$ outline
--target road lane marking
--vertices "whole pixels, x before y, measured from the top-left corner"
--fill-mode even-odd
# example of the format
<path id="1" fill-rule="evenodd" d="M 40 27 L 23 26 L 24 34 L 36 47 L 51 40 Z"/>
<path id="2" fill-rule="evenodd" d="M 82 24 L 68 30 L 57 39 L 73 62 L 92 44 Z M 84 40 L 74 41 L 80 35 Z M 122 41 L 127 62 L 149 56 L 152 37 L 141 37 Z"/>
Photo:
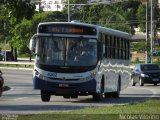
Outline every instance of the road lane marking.
<path id="1" fill-rule="evenodd" d="M 23 97 L 14 99 L 12 100 L 16 101 L 23 100 L 28 98 L 30 97 Z"/>

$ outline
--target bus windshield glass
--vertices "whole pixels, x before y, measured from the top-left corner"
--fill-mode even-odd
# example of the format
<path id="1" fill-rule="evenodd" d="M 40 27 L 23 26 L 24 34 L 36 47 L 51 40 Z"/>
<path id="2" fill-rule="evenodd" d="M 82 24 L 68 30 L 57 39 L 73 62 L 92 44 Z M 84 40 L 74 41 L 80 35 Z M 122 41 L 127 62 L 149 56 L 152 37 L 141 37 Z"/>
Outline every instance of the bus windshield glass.
<path id="1" fill-rule="evenodd" d="M 69 38 L 57 37 L 39 36 L 37 41 L 36 52 L 36 62 L 37 64 L 50 65 L 60 66 L 64 67 L 75 66 L 91 66 L 96 65 L 97 59 L 97 43 L 96 39 L 82 38 Z"/>

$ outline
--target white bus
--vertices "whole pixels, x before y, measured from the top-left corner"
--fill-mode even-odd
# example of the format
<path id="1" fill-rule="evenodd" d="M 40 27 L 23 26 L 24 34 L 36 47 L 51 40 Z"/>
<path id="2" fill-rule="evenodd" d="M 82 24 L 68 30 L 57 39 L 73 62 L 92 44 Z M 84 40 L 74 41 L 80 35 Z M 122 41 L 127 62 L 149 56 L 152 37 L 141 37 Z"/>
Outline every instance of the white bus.
<path id="1" fill-rule="evenodd" d="M 82 95 L 93 95 L 93 100 L 98 101 L 104 98 L 113 97 L 118 98 L 120 94 L 120 91 L 128 86 L 130 77 L 129 69 L 130 51 L 130 35 L 127 33 L 115 30 L 108 28 L 101 27 L 97 25 L 88 24 L 84 23 L 66 22 L 45 22 L 38 25 L 37 33 L 31 38 L 30 43 L 30 50 L 35 53 L 35 65 L 33 75 L 33 83 L 34 89 L 40 89 L 41 93 L 41 97 L 42 101 L 46 102 L 50 101 L 51 95 L 62 96 L 65 98 L 76 98 Z"/>

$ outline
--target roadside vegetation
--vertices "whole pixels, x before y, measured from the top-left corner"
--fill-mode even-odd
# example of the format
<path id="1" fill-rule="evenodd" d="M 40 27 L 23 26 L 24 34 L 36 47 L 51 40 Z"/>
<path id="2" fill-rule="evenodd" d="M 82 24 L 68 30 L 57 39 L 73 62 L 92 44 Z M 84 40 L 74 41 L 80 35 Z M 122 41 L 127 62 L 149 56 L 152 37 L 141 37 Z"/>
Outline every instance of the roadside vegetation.
<path id="1" fill-rule="evenodd" d="M 60 12 L 59 11 L 49 12 L 43 12 L 41 8 L 39 12 L 35 10 L 35 5 L 31 4 L 29 0 L 7 0 L 0 2 L 0 26 L 4 26 L 0 30 L 0 43 L 7 43 L 10 47 L 10 49 L 13 53 L 15 57 L 15 60 L 17 60 L 17 54 L 27 54 L 25 53 L 32 54 L 28 51 L 29 41 L 31 37 L 36 31 L 37 25 L 41 22 L 67 22 L 68 20 L 67 15 L 68 7 L 69 6 L 65 5 L 64 10 Z M 145 5 L 141 2 L 137 0 L 130 0 L 123 2 L 119 2 L 111 4 L 100 4 L 96 5 L 96 4 L 82 6 L 76 5 L 70 7 L 70 16 L 71 20 L 79 20 L 80 22 L 91 23 L 119 30 L 130 33 L 132 35 L 136 34 L 134 28 L 139 27 L 142 32 L 145 32 L 145 9 Z M 158 41 L 157 37 L 157 33 L 160 28 L 160 10 L 156 1 L 153 1 L 154 9 L 154 20 L 156 21 L 154 26 L 154 35 L 155 35 L 154 39 L 158 44 L 153 47 L 157 50 L 160 50 Z M 133 51 L 144 52 L 146 48 L 148 49 L 144 43 L 138 44 L 132 44 Z M 70 4 L 88 4 L 88 0 L 70 0 Z M 4 50 L 4 45 L 0 47 Z M 150 18 L 150 13 L 148 13 L 148 14 Z"/>
<path id="2" fill-rule="evenodd" d="M 147 100 L 143 102 L 138 103 L 134 103 L 126 105 L 119 105 L 103 107 L 90 107 L 82 109 L 70 111 L 68 112 L 50 112 L 41 114 L 31 115 L 20 115 L 18 118 L 18 120 L 56 120 L 120 120 L 121 115 L 139 116 L 140 115 L 160 115 L 160 100 L 159 98 L 155 98 L 153 99 Z"/>

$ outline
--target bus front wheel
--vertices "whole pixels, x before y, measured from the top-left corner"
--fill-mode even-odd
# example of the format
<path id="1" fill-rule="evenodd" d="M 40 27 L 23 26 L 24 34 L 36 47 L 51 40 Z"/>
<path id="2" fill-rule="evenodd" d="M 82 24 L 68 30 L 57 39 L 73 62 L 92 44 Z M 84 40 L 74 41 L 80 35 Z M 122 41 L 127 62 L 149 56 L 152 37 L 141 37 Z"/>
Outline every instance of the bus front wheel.
<path id="1" fill-rule="evenodd" d="M 94 93 L 93 96 L 93 100 L 95 101 L 99 101 L 103 99 L 104 87 L 104 79 L 102 79 L 100 88 L 100 92 L 98 93 Z"/>
<path id="2" fill-rule="evenodd" d="M 103 98 L 103 94 L 101 93 L 94 93 L 93 96 L 93 100 L 95 101 L 99 101 Z"/>
<path id="3" fill-rule="evenodd" d="M 51 97 L 51 95 L 49 91 L 47 90 L 41 90 L 41 100 L 44 102 L 49 102 Z"/>

